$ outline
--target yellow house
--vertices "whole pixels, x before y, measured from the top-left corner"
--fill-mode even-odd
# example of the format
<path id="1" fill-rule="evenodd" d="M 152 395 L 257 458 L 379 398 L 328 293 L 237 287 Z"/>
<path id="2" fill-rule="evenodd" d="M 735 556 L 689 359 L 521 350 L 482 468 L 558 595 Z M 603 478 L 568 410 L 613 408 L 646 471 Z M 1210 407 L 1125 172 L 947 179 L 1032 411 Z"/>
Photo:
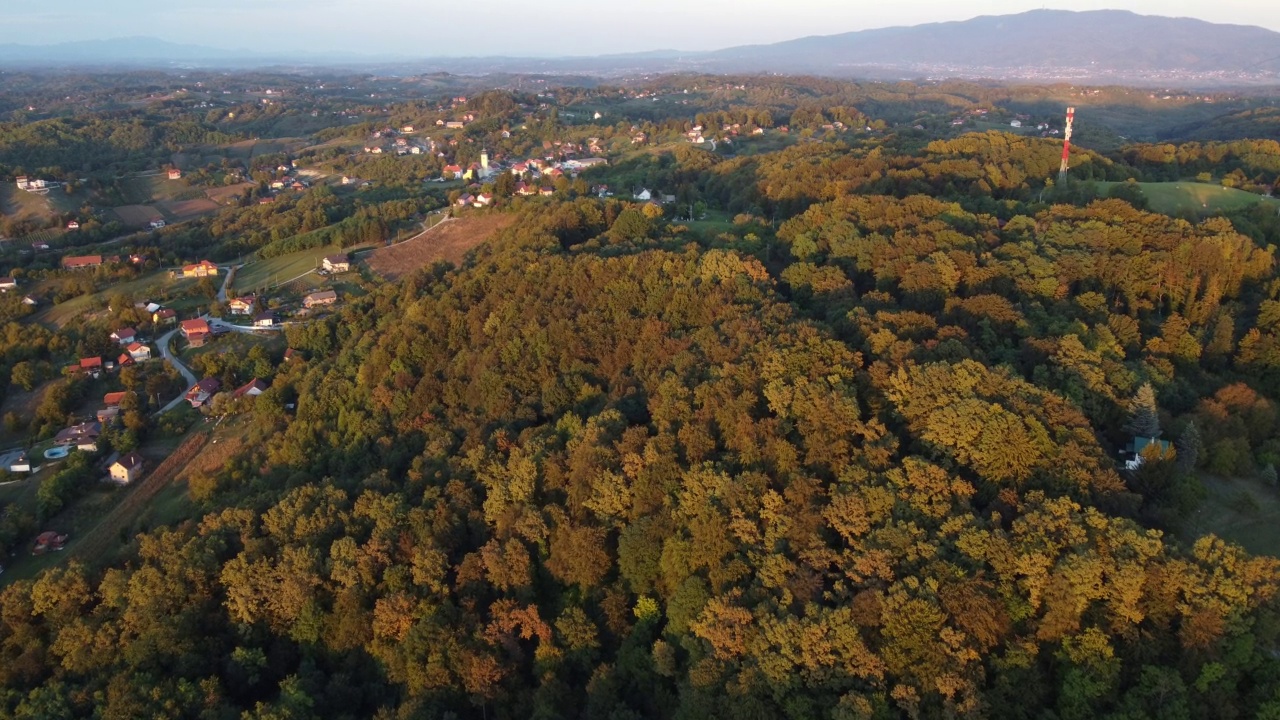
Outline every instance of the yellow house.
<path id="1" fill-rule="evenodd" d="M 137 452 L 132 452 L 117 460 L 109 468 L 109 475 L 112 481 L 121 485 L 128 485 L 142 474 L 143 468 L 143 460 Z"/>
<path id="2" fill-rule="evenodd" d="M 198 263 L 184 266 L 182 270 L 182 277 L 209 277 L 218 275 L 218 266 L 207 260 L 202 260 Z"/>

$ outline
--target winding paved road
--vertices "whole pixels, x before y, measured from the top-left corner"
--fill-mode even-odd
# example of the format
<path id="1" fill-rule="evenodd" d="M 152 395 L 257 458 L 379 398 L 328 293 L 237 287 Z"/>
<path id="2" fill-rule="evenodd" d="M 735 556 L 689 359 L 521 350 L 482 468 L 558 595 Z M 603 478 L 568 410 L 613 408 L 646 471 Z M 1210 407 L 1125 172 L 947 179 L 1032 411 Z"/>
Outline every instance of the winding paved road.
<path id="1" fill-rule="evenodd" d="M 159 416 L 173 409 L 185 400 L 186 393 L 197 383 L 197 378 L 171 351 L 170 344 L 173 337 L 179 332 L 179 328 L 174 328 L 160 337 L 157 341 L 163 359 L 172 364 L 180 373 L 187 383 L 186 388 L 171 401 L 153 415 Z M 216 298 L 220 302 L 226 302 L 226 291 L 240 265 L 228 267 Z M 200 315 L 201 319 L 209 320 L 209 314 Z M 229 326 L 241 331 L 245 331 L 233 326 Z"/>
<path id="2" fill-rule="evenodd" d="M 172 364 L 182 375 L 187 383 L 187 387 L 170 402 L 154 414 L 158 416 L 176 407 L 185 400 L 185 395 L 197 382 L 195 375 L 171 352 L 170 343 L 174 335 L 179 331 L 175 328 L 166 333 L 158 339 L 157 344 L 159 346 L 162 358 Z"/>

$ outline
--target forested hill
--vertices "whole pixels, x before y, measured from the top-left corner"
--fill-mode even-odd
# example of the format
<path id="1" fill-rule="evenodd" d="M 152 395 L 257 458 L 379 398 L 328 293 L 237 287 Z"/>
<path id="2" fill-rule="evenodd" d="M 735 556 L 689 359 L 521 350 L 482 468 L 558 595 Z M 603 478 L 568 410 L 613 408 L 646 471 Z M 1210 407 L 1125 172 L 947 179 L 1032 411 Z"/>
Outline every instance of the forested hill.
<path id="1" fill-rule="evenodd" d="M 1280 710 L 1276 602 L 1280 564 L 1209 536 L 1186 547 L 1157 530 L 1186 507 L 1197 463 L 1252 463 L 1274 445 L 1278 339 L 1273 256 L 1221 219 L 1195 224 L 1140 212 L 1121 200 L 1034 208 L 1005 220 L 924 196 L 840 196 L 813 205 L 773 232 L 745 213 L 730 230 L 706 242 L 648 208 L 590 197 L 532 206 L 460 271 L 423 273 L 352 302 L 337 319 L 291 329 L 288 341 L 302 355 L 252 407 L 255 440 L 223 470 L 191 480 L 203 518 L 143 536 L 135 560 L 97 576 L 72 563 L 0 593 L 0 680 L 13 717 L 132 717 L 861 718 L 916 717 L 1202 718 L 1271 717 Z M 1179 457 L 1151 455 L 1142 472 L 1120 476 L 1109 448 L 1125 437 L 1130 410 L 1146 426 L 1176 419 Z"/>
<path id="2" fill-rule="evenodd" d="M 1038 10 L 1014 15 L 982 16 L 970 20 L 870 30 L 834 35 L 809 37 L 773 44 L 726 49 L 710 55 L 718 61 L 735 64 L 744 70 L 836 72 L 839 67 L 868 66 L 903 69 L 929 67 L 940 69 L 1010 68 L 1043 72 L 1086 70 L 1094 77 L 1137 72 L 1235 72 L 1262 67 L 1271 72 L 1280 71 L 1280 34 L 1254 26 L 1216 24 L 1193 19 L 1146 16 L 1119 10 L 1084 11 Z"/>

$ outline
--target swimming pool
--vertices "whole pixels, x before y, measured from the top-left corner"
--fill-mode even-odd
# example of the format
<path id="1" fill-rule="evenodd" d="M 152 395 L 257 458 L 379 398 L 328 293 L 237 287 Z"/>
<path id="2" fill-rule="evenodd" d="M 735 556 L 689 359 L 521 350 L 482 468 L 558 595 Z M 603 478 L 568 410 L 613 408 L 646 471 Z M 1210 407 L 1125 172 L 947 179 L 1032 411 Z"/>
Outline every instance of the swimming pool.
<path id="1" fill-rule="evenodd" d="M 71 449 L 67 446 L 59 446 L 48 449 L 44 453 L 44 457 L 47 459 L 56 459 L 65 458 L 69 453 Z"/>

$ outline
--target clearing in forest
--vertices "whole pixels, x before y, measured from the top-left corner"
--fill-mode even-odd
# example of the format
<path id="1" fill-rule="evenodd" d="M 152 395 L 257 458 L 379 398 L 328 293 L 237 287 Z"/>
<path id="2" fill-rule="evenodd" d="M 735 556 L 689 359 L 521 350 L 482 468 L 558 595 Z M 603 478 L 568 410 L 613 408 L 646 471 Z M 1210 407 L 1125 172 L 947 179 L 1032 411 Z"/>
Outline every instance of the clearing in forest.
<path id="1" fill-rule="evenodd" d="M 366 258 L 369 268 L 379 275 L 390 280 L 397 280 L 438 261 L 444 261 L 459 265 L 467 252 L 476 247 L 513 223 L 515 215 L 489 212 L 473 214 L 441 223 L 415 237 L 398 244 L 376 250 Z"/>
<path id="2" fill-rule="evenodd" d="M 1276 200 L 1242 190 L 1206 183 L 1186 181 L 1182 182 L 1149 182 L 1137 183 L 1146 197 L 1152 211 L 1170 216 L 1186 213 L 1205 215 L 1217 212 L 1230 212 L 1264 202 L 1280 205 Z M 1098 182 L 1099 194 L 1105 196 L 1117 182 Z"/>

